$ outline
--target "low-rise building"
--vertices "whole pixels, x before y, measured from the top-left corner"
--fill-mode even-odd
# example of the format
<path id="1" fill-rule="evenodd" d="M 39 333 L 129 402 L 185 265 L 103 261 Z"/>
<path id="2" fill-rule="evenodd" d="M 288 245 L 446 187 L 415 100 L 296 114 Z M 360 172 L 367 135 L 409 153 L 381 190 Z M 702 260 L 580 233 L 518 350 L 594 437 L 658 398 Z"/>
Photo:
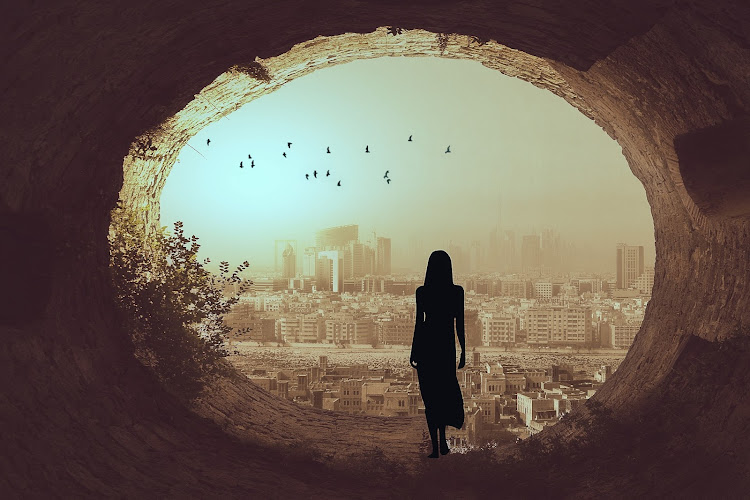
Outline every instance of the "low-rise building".
<path id="1" fill-rule="evenodd" d="M 554 400 L 550 399 L 540 399 L 540 393 L 517 393 L 517 408 L 522 420 L 527 427 L 535 420 L 550 420 L 550 411 L 553 419 L 555 418 L 555 413 Z"/>

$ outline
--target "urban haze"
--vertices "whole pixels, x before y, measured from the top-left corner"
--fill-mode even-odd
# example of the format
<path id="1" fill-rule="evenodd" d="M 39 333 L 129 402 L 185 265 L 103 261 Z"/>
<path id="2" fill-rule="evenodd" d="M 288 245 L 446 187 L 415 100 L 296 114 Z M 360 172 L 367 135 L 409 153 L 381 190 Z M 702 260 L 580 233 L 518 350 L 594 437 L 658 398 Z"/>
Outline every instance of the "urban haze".
<path id="1" fill-rule="evenodd" d="M 315 232 L 328 227 L 357 224 L 360 241 L 375 247 L 378 236 L 391 239 L 393 271 L 424 271 L 428 254 L 435 249 L 460 248 L 468 256 L 466 271 L 509 272 L 495 259 L 492 239 L 514 238 L 518 263 L 524 236 L 553 237 L 562 251 L 562 271 L 615 272 L 614 247 L 619 243 L 644 246 L 646 264 L 654 262 L 653 223 L 643 187 L 630 171 L 618 145 L 595 124 L 557 96 L 472 62 L 431 59 L 388 58 L 356 62 L 327 69 L 298 79 L 202 130 L 184 148 L 168 179 L 161 198 L 161 223 L 168 226 L 178 219 L 184 222 L 186 232 L 200 237 L 202 257 L 233 262 L 250 261 L 252 271 L 279 270 L 279 240 L 297 241 L 299 267 L 304 247 L 314 246 Z"/>

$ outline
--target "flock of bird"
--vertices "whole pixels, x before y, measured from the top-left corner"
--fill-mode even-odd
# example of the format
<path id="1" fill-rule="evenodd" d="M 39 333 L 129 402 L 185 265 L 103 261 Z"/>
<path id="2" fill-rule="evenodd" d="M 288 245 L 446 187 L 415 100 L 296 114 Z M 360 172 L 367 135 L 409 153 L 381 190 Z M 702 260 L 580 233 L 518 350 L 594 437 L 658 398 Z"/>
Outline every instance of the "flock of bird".
<path id="1" fill-rule="evenodd" d="M 390 184 L 392 179 L 388 177 L 390 170 L 386 170 L 383 177 L 386 181 L 387 184 Z M 251 160 L 250 168 L 254 168 L 255 164 L 251 154 L 248 154 L 248 159 Z M 318 179 L 318 174 L 317 170 L 313 170 L 313 178 Z M 206 147 L 210 146 L 211 141 L 209 137 L 206 141 Z M 365 149 L 365 153 L 370 153 L 369 145 L 366 145 Z M 451 153 L 450 146 L 449 144 L 446 149 L 445 153 Z M 287 142 L 287 148 L 291 150 L 292 142 Z M 239 168 L 244 168 L 243 160 L 239 162 Z M 413 142 L 413 135 L 410 135 L 407 142 Z M 326 154 L 331 154 L 330 147 L 326 147 Z M 326 170 L 325 178 L 330 176 L 330 170 Z M 311 174 L 307 173 L 305 175 L 306 180 L 309 180 Z M 287 158 L 286 150 L 282 154 L 283 158 Z M 336 185 L 341 188 L 341 180 L 339 180 Z"/>

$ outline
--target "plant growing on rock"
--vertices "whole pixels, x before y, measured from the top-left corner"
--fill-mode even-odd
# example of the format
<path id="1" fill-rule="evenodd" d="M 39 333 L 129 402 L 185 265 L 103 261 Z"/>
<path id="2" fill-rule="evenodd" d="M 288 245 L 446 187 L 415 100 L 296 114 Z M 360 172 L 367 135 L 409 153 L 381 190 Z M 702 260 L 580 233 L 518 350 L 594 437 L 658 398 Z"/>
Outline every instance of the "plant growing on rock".
<path id="1" fill-rule="evenodd" d="M 243 73 L 255 79 L 268 83 L 271 81 L 271 77 L 266 67 L 257 61 L 253 61 L 249 63 L 243 63 L 235 65 L 231 69 L 235 71 Z"/>
<path id="2" fill-rule="evenodd" d="M 223 322 L 223 317 L 251 283 L 242 279 L 239 274 L 250 265 L 246 261 L 230 275 L 228 263 L 222 262 L 218 277 L 204 268 L 209 259 L 200 262 L 196 256 L 200 247 L 197 236 L 185 237 L 182 222 L 175 222 L 173 234 L 164 227 L 157 231 L 148 231 L 143 213 L 119 205 L 112 213 L 109 236 L 111 276 L 120 322 L 130 333 L 134 344 L 136 357 L 152 370 L 169 390 L 181 397 L 191 399 L 198 395 L 207 376 L 218 372 L 224 365 L 218 361 L 227 354 L 223 344 L 231 329 Z M 237 290 L 227 297 L 223 291 L 230 286 Z"/>
<path id="3" fill-rule="evenodd" d="M 447 47 L 449 36 L 448 34 L 440 33 L 436 34 L 436 39 L 441 55 L 443 54 Z"/>
<path id="4" fill-rule="evenodd" d="M 144 159 L 148 154 L 150 152 L 156 151 L 157 147 L 153 145 L 153 140 L 151 136 L 147 135 L 136 140 L 134 144 L 134 155 Z"/>

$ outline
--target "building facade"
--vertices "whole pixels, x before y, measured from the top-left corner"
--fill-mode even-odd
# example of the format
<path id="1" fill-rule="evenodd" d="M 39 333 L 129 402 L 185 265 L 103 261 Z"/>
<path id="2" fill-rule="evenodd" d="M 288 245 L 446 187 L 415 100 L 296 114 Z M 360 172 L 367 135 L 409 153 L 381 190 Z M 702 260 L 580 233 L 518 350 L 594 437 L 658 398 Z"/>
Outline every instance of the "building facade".
<path id="1" fill-rule="evenodd" d="M 616 252 L 616 288 L 623 289 L 634 287 L 636 281 L 644 272 L 644 246 L 632 246 L 625 244 L 618 244 Z"/>

